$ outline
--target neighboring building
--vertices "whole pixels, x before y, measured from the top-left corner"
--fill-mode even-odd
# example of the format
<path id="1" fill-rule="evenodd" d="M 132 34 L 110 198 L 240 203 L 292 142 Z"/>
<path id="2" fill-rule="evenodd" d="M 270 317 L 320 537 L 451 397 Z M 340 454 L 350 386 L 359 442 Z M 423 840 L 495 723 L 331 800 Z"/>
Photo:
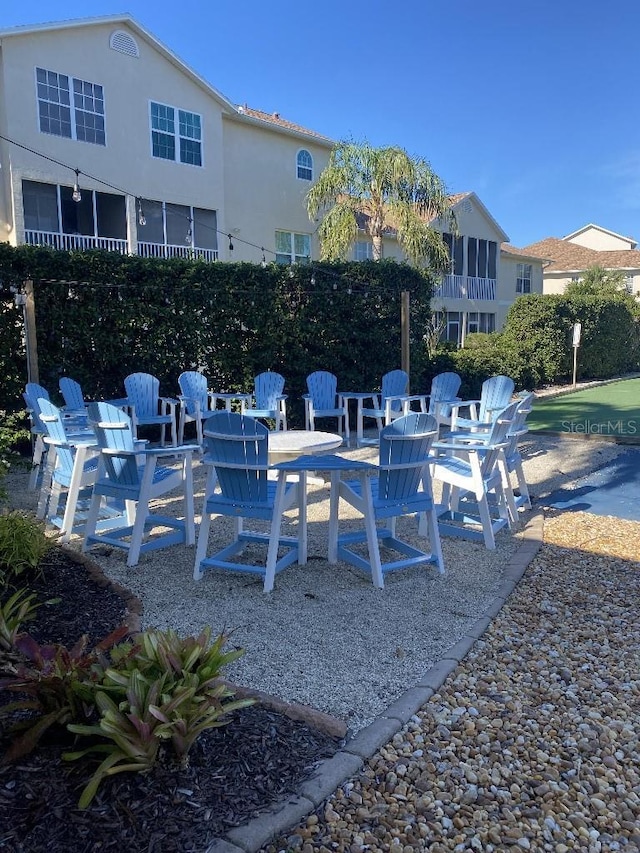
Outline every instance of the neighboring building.
<path id="1" fill-rule="evenodd" d="M 548 294 L 562 294 L 568 283 L 579 280 L 590 267 L 597 266 L 613 271 L 619 271 L 624 274 L 627 292 L 636 296 L 640 295 L 640 252 L 636 248 L 637 244 L 635 240 L 618 234 L 593 224 L 589 224 L 563 238 L 548 238 L 525 247 L 522 251 L 543 260 L 543 293 Z"/>
<path id="2" fill-rule="evenodd" d="M 532 257 L 507 243 L 507 236 L 475 193 L 467 192 L 452 197 L 452 206 L 456 217 L 458 232 L 456 236 L 443 232 L 450 251 L 452 269 L 434 295 L 434 306 L 447 312 L 446 339 L 463 345 L 467 334 L 477 332 L 492 332 L 502 328 L 510 307 L 519 295 L 542 292 L 542 265 L 540 259 Z"/>
<path id="3" fill-rule="evenodd" d="M 303 200 L 308 188 L 327 162 L 333 141 L 274 116 L 234 105 L 129 16 L 120 15 L 0 30 L 0 136 L 0 228 L 10 244 L 44 244 L 63 249 L 100 248 L 155 257 L 193 256 L 211 260 L 275 260 L 296 260 L 317 255 L 318 248 Z"/>

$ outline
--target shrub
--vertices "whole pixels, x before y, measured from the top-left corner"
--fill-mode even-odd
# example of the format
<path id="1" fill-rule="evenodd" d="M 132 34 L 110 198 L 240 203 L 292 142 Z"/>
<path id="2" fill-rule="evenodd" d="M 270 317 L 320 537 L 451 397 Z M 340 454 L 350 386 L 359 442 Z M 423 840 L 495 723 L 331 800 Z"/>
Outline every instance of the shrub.
<path id="1" fill-rule="evenodd" d="M 52 542 L 45 536 L 43 524 L 27 514 L 17 511 L 0 515 L 0 589 L 5 588 L 23 575 L 28 576 L 37 572 L 41 560 L 52 546 Z"/>
<path id="2" fill-rule="evenodd" d="M 4 602 L 0 604 L 0 649 L 8 651 L 13 648 L 23 623 L 33 617 L 38 606 L 35 602 L 35 595 L 25 589 L 18 590 Z"/>

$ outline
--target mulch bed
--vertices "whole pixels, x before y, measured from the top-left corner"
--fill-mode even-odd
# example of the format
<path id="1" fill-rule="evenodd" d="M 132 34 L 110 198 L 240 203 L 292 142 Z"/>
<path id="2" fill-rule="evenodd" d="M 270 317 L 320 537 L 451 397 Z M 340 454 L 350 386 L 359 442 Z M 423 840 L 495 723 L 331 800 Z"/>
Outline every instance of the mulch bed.
<path id="1" fill-rule="evenodd" d="M 244 823 L 294 789 L 322 758 L 333 755 L 341 741 L 271 708 L 259 704 L 233 713 L 227 726 L 204 732 L 191 750 L 189 768 L 179 770 L 161 761 L 147 774 L 121 773 L 102 783 L 89 809 L 79 810 L 76 803 L 97 764 L 90 759 L 68 763 L 61 760 L 61 754 L 72 747 L 71 735 L 58 731 L 57 742 L 47 741 L 17 763 L 0 765 L 0 850 L 18 853 L 77 853 L 110 850 L 153 853 L 203 851 L 216 838 Z M 45 603 L 37 611 L 36 620 L 26 623 L 26 629 L 39 643 L 59 642 L 71 647 L 84 632 L 94 644 L 122 623 L 128 609 L 121 593 L 91 574 L 84 565 L 61 549 L 55 549 L 47 558 L 44 580 L 28 584 Z M 0 751 L 5 751 L 9 738 L 6 728 L 0 730 Z M 14 697 L 0 693 L 0 705 Z M 0 672 L 4 661 L 0 651 Z"/>

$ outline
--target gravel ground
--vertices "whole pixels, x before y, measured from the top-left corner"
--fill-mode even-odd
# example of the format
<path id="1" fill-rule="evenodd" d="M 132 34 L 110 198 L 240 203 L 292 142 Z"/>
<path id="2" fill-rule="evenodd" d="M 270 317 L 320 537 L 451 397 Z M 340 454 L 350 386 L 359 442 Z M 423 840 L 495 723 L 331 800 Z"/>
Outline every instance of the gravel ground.
<path id="1" fill-rule="evenodd" d="M 519 544 L 519 530 L 499 532 L 495 552 L 463 539 L 442 538 L 447 575 L 440 576 L 433 566 L 389 575 L 383 592 L 375 589 L 368 578 L 343 561 L 332 567 L 325 561 L 329 490 L 316 485 L 309 495 L 309 561 L 306 567 L 292 566 L 277 576 L 274 593 L 263 595 L 261 581 L 245 575 L 210 571 L 198 584 L 192 580 L 194 549 L 178 546 L 145 555 L 135 569 L 127 569 L 123 552 L 94 547 L 90 552 L 108 577 L 128 588 L 143 601 L 143 626 L 171 627 L 185 634 L 198 633 L 204 625 L 211 625 L 214 631 L 233 630 L 232 643 L 245 649 L 247 653 L 227 670 L 227 676 L 236 683 L 310 706 L 344 720 L 352 734 L 369 723 L 453 645 L 491 602 L 501 581 L 502 569 Z M 545 436 L 527 437 L 523 445 L 528 479 L 533 495 L 540 496 L 608 461 L 620 451 L 615 445 Z M 26 476 L 22 474 L 8 478 L 13 504 L 33 508 L 35 495 L 25 491 Z M 228 522 L 217 519 L 212 526 L 210 551 L 231 534 Z M 199 465 L 195 474 L 196 514 L 201 510 L 205 470 Z M 182 515 L 181 500 L 168 500 L 162 510 Z M 399 520 L 398 529 L 411 537 L 416 531 L 412 520 Z M 375 458 L 371 447 L 348 451 L 354 458 Z M 357 519 L 356 511 L 342 503 L 340 519 Z M 73 546 L 80 548 L 80 538 L 74 538 Z"/>
<path id="2" fill-rule="evenodd" d="M 423 709 L 366 763 L 360 775 L 340 788 L 321 808 L 287 836 L 264 848 L 263 853 L 300 850 L 304 853 L 413 851 L 501 851 L 510 850 L 600 853 L 640 850 L 640 666 L 639 585 L 640 523 L 569 512 L 546 518 L 544 545 L 515 591 L 482 638 Z"/>

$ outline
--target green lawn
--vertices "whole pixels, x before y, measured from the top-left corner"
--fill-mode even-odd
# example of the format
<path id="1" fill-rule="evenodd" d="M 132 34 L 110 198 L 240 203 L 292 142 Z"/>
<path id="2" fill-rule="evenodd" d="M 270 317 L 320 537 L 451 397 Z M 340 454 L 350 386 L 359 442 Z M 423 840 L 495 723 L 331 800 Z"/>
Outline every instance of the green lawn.
<path id="1" fill-rule="evenodd" d="M 536 401 L 527 422 L 530 429 L 584 435 L 600 435 L 640 441 L 640 379 L 631 379 L 575 392 L 548 399 L 542 398 Z"/>

